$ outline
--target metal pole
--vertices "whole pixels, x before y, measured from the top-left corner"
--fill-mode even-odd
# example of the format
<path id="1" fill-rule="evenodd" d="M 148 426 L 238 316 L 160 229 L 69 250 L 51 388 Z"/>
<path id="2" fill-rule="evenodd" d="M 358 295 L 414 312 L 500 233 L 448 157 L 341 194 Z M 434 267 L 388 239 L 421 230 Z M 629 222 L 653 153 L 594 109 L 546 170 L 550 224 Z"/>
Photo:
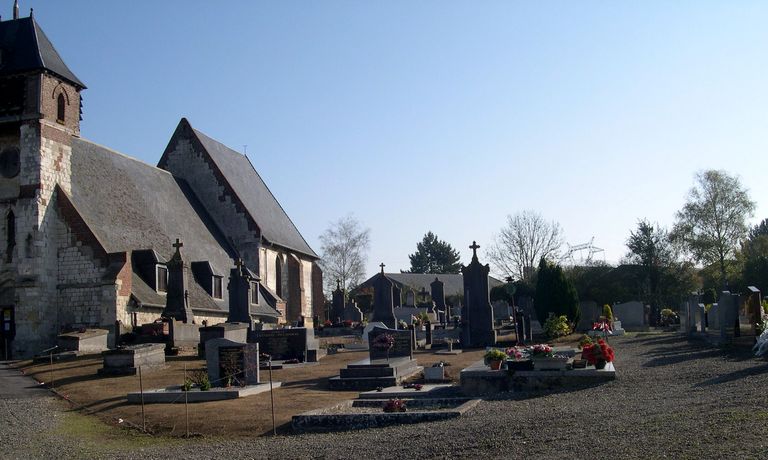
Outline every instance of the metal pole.
<path id="1" fill-rule="evenodd" d="M 272 364 L 271 357 L 270 355 L 269 364 L 269 378 L 270 388 L 271 410 L 273 430 L 273 436 L 276 436 L 276 426 L 275 419 L 274 400 L 273 385 L 272 374 Z"/>
<path id="2" fill-rule="evenodd" d="M 142 432 L 146 432 L 145 406 L 144 402 L 143 383 L 141 370 L 141 366 L 139 366 L 138 371 L 139 378 L 140 382 L 140 392 L 141 404 L 142 426 Z"/>
<path id="3" fill-rule="evenodd" d="M 186 430 L 186 437 L 188 438 L 190 437 L 189 428 L 189 423 L 188 400 L 188 391 L 184 391 L 185 397 L 185 408 Z M 187 366 L 185 362 L 184 369 L 184 384 L 186 384 L 187 378 Z"/>
<path id="4" fill-rule="evenodd" d="M 9 341 L 7 337 L 5 339 L 5 360 L 8 361 L 9 357 Z"/>
<path id="5" fill-rule="evenodd" d="M 50 364 L 49 368 L 50 380 L 50 388 L 53 389 L 54 387 L 53 365 L 53 359 L 52 352 L 51 350 L 49 354 Z"/>

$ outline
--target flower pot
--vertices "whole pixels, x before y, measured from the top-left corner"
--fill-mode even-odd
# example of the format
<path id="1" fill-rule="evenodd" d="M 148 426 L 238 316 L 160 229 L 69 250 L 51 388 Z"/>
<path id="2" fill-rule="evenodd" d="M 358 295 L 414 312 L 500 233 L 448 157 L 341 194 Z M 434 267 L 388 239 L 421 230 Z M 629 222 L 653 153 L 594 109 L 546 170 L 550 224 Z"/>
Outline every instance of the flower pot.
<path id="1" fill-rule="evenodd" d="M 607 363 L 607 361 L 605 360 L 597 360 L 595 364 L 595 368 L 598 369 L 603 369 L 606 367 Z"/>
<path id="2" fill-rule="evenodd" d="M 500 369 L 502 364 L 502 360 L 490 360 L 489 363 L 491 370 L 498 370 Z"/>

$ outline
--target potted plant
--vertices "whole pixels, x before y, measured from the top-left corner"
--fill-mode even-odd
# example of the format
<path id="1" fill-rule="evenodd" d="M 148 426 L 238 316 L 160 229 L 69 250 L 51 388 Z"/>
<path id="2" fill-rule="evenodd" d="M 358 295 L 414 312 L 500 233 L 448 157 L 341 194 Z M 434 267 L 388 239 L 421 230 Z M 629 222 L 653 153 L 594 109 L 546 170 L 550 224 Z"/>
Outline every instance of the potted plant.
<path id="1" fill-rule="evenodd" d="M 598 339 L 597 343 L 585 346 L 582 351 L 582 358 L 587 360 L 588 364 L 595 366 L 596 369 L 604 369 L 606 365 L 614 360 L 614 351 L 606 341 L 602 339 Z"/>
<path id="2" fill-rule="evenodd" d="M 491 368 L 493 370 L 499 370 L 503 361 L 507 358 L 507 354 L 503 351 L 495 348 L 490 348 L 492 349 L 487 350 L 484 356 L 485 360 Z"/>

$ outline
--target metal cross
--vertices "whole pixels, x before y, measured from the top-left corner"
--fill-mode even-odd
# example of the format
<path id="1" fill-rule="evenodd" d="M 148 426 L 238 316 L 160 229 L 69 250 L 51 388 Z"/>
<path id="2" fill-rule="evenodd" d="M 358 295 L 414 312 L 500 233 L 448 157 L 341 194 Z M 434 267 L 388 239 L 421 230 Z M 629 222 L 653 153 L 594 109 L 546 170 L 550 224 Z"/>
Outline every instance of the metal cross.
<path id="1" fill-rule="evenodd" d="M 182 247 L 183 247 L 183 243 L 181 242 L 179 238 L 177 238 L 175 243 L 172 246 L 178 250 L 179 249 Z"/>
<path id="2" fill-rule="evenodd" d="M 385 264 L 382 262 L 380 265 L 381 269 L 381 273 L 384 274 L 384 270 Z"/>

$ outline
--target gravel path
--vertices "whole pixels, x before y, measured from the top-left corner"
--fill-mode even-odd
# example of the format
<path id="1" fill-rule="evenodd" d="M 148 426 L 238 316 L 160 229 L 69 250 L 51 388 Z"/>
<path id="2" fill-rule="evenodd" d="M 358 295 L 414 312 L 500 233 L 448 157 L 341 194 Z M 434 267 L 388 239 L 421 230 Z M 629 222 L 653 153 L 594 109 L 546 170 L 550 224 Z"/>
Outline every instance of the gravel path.
<path id="1" fill-rule="evenodd" d="M 100 451 L 101 456 L 113 458 L 340 458 L 489 458 L 532 457 L 539 459 L 556 458 L 768 458 L 768 362 L 750 357 L 748 350 L 724 351 L 685 341 L 680 335 L 653 335 L 610 339 L 616 349 L 618 380 L 592 388 L 524 398 L 511 394 L 483 402 L 463 417 L 448 421 L 333 434 L 300 435 L 232 441 L 195 440 L 170 447 L 149 447 L 112 452 Z M 36 447 L 48 443 L 45 439 L 56 420 L 41 417 L 37 407 L 13 406 L 2 412 L 0 423 L 9 423 L 9 411 L 29 423 L 42 423 L 39 429 L 22 428 L 13 432 L 14 446 Z M 47 457 L 50 450 L 44 449 L 34 457 Z M 65 455 L 61 448 L 55 448 L 56 458 Z M 14 452 L 10 458 L 30 457 Z M 2 430 L 2 444 L 10 437 Z M 40 404 L 54 404 L 46 399 Z"/>

